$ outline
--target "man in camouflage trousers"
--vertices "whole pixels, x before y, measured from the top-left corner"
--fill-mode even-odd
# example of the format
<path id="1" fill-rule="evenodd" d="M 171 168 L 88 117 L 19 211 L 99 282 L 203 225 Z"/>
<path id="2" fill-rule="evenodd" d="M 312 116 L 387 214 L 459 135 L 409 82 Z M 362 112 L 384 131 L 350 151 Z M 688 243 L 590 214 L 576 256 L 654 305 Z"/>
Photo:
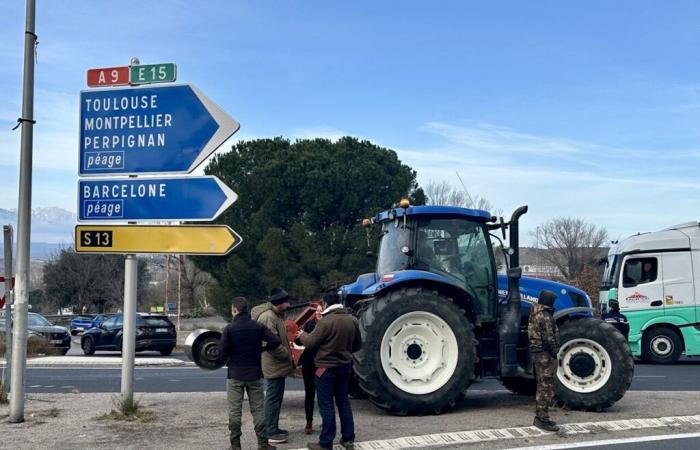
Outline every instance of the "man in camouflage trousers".
<path id="1" fill-rule="evenodd" d="M 557 369 L 557 356 L 559 348 L 557 327 L 553 317 L 553 307 L 557 295 L 548 290 L 544 290 L 539 294 L 538 303 L 533 305 L 529 315 L 528 331 L 530 350 L 533 360 L 537 383 L 536 398 L 536 415 L 533 424 L 542 430 L 556 432 L 560 428 L 549 418 L 549 406 L 553 403 L 554 395 L 555 376 Z"/>

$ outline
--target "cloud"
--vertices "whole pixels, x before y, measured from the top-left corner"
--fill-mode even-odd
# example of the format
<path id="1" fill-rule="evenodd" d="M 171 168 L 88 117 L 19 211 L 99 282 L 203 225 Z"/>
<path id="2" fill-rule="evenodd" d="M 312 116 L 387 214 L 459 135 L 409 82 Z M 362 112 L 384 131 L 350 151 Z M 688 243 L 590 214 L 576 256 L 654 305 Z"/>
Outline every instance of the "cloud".
<path id="1" fill-rule="evenodd" d="M 310 139 L 319 138 L 328 139 L 332 141 L 335 141 L 345 136 L 353 135 L 351 133 L 330 127 L 312 127 L 308 128 L 294 129 L 289 133 L 292 140 L 297 139 Z"/>
<path id="2" fill-rule="evenodd" d="M 421 185 L 433 180 L 447 180 L 460 187 L 456 172 L 461 176 L 468 190 L 474 195 L 486 197 L 497 207 L 507 212 L 523 204 L 530 204 L 530 212 L 523 222 L 524 234 L 538 224 L 557 216 L 578 216 L 608 228 L 611 236 L 628 235 L 641 231 L 649 231 L 697 218 L 700 207 L 700 182 L 694 172 L 698 162 L 698 150 L 653 150 L 616 147 L 598 143 L 528 133 L 488 123 L 446 123 L 430 122 L 419 128 L 422 132 L 436 136 L 438 140 L 425 147 L 399 149 L 398 153 L 402 160 L 417 170 Z"/>

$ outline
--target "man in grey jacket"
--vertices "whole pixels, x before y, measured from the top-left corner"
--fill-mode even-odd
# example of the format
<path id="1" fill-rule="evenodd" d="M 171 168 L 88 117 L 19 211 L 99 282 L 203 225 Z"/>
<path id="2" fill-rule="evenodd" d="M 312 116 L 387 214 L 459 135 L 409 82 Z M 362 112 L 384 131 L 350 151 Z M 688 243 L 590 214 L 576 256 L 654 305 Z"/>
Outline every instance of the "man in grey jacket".
<path id="1" fill-rule="evenodd" d="M 280 288 L 276 288 L 271 291 L 268 302 L 254 307 L 251 312 L 252 318 L 269 329 L 281 342 L 281 348 L 286 349 L 286 358 L 282 359 L 277 358 L 269 352 L 262 353 L 262 368 L 266 391 L 264 412 L 265 410 L 266 429 L 269 444 L 287 443 L 288 432 L 279 428 L 279 417 L 284 394 L 286 377 L 295 370 L 283 315 L 289 307 L 289 296 L 285 290 Z"/>

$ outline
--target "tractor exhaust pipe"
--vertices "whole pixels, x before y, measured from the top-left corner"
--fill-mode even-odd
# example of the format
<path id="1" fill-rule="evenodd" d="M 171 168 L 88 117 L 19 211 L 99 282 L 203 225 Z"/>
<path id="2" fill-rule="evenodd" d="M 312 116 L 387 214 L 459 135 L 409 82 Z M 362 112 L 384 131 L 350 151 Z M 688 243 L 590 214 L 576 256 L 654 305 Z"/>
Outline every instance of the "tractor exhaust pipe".
<path id="1" fill-rule="evenodd" d="M 519 266 L 519 218 L 528 211 L 528 206 L 524 205 L 517 209 L 512 215 L 509 223 L 510 229 L 510 246 L 511 250 L 510 261 L 510 267 L 507 274 L 508 278 L 509 291 L 507 303 L 502 307 L 499 322 L 499 342 L 501 369 L 501 377 L 507 377 L 517 376 L 520 369 L 517 358 L 517 348 L 520 330 L 520 305 L 521 301 L 520 290 L 520 279 L 522 275 L 522 270 Z"/>

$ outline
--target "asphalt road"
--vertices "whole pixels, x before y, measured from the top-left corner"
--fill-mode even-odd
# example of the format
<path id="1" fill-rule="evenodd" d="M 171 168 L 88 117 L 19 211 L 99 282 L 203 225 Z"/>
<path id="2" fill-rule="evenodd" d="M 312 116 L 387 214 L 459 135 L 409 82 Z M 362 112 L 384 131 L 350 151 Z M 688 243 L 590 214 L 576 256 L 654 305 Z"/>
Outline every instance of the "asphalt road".
<path id="1" fill-rule="evenodd" d="M 71 392 L 75 389 L 85 393 L 96 392 L 120 392 L 121 368 L 35 368 L 27 368 L 27 392 L 56 393 Z M 207 392 L 224 391 L 225 369 L 207 371 L 194 367 L 144 367 L 135 369 L 135 391 L 140 392 Z M 700 359 L 683 361 L 673 366 L 665 366 L 638 364 L 635 370 L 635 375 L 631 389 L 649 391 L 700 391 Z M 488 379 L 475 382 L 469 389 L 493 391 L 504 390 L 497 380 Z M 287 390 L 304 390 L 301 379 L 289 378 L 287 385 Z"/>

